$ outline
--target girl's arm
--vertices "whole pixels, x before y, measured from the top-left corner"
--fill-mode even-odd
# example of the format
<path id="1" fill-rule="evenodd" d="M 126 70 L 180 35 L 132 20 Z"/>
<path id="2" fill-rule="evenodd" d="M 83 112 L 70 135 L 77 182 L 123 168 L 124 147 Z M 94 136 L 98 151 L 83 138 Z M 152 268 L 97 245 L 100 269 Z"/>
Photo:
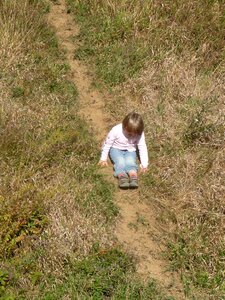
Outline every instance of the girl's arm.
<path id="1" fill-rule="evenodd" d="M 140 157 L 141 165 L 143 171 L 147 170 L 149 161 L 148 160 L 148 154 L 147 145 L 146 145 L 144 132 L 143 132 L 139 141 L 137 145 L 139 152 Z"/>
<path id="2" fill-rule="evenodd" d="M 102 165 L 106 165 L 105 162 L 107 162 L 107 159 L 110 148 L 112 147 L 116 138 L 115 131 L 113 127 L 110 132 L 108 134 L 103 144 L 100 160 L 100 164 Z"/>

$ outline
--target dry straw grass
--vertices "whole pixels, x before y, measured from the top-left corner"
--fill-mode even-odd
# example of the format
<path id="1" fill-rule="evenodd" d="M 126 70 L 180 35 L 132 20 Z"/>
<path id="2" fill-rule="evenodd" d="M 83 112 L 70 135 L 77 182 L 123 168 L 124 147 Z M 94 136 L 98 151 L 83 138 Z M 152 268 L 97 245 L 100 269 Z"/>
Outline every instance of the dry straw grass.
<path id="1" fill-rule="evenodd" d="M 224 263 L 223 259 L 225 219 L 224 214 L 224 172 L 225 168 L 224 161 L 224 115 L 225 111 L 224 102 L 224 89 L 225 85 L 222 66 L 218 66 L 217 70 L 207 75 L 199 73 L 195 64 L 195 57 L 189 55 L 179 58 L 170 54 L 161 64 L 155 63 L 147 64 L 145 69 L 138 77 L 124 85 L 124 91 L 120 96 L 121 100 L 120 104 L 123 108 L 119 117 L 131 110 L 136 110 L 144 116 L 147 139 L 149 143 L 150 167 L 154 181 L 145 180 L 147 186 L 143 186 L 143 193 L 159 211 L 159 220 L 165 224 L 165 231 L 174 233 L 176 247 L 172 249 L 172 256 L 173 263 L 181 268 L 193 280 L 194 284 L 200 283 L 199 274 L 205 273 L 210 278 L 223 277 Z M 168 225 L 171 221 L 171 215 L 173 220 L 170 231 Z M 167 242 L 171 243 L 171 235 L 167 238 Z M 133 100 L 135 95 L 137 102 Z M 203 297 L 200 291 L 199 297 Z"/>
<path id="2" fill-rule="evenodd" d="M 27 60 L 28 51 L 32 46 L 34 39 L 36 39 L 42 22 L 41 21 L 39 12 L 40 6 L 31 6 L 27 0 L 21 2 L 15 1 L 9 0 L 11 1 L 0 1 L 0 10 L 1 14 L 0 23 L 0 58 L 1 56 L 0 65 L 1 69 L 6 70 L 7 68 L 9 72 L 14 65 L 18 63 L 22 63 Z"/>
<path id="3" fill-rule="evenodd" d="M 105 218 L 101 216 L 93 205 L 91 215 L 88 216 L 79 205 L 81 194 L 85 197 L 89 192 L 83 188 L 76 187 L 71 194 L 67 189 L 68 187 L 65 181 L 65 174 L 61 174 L 59 169 L 54 180 L 55 182 L 57 193 L 49 207 L 48 218 L 51 222 L 38 242 L 45 251 L 46 252 L 45 256 L 40 257 L 39 261 L 44 271 L 47 274 L 53 274 L 58 278 L 63 277 L 65 262 L 80 259 L 88 255 L 94 246 L 97 242 L 102 249 L 110 247 L 111 243 L 108 236 Z M 70 185 L 76 184 L 70 178 Z M 89 183 L 88 190 L 92 187 Z M 62 191 L 62 183 L 65 190 Z M 53 184 L 51 182 L 51 189 Z"/>

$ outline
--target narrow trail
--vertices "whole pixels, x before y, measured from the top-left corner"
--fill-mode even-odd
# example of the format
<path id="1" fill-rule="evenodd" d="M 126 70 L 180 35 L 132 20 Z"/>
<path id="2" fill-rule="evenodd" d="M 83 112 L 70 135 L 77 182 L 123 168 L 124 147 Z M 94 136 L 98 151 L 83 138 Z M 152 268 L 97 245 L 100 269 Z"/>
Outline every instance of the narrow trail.
<path id="1" fill-rule="evenodd" d="M 168 271 L 168 263 L 163 259 L 161 254 L 164 247 L 160 237 L 160 230 L 156 220 L 155 212 L 141 198 L 138 190 L 133 190 L 123 191 L 118 189 L 115 196 L 116 202 L 120 210 L 120 216 L 118 219 L 114 233 L 120 243 L 127 252 L 133 254 L 137 262 L 137 271 L 146 282 L 148 278 L 153 278 L 158 282 L 176 299 L 185 299 L 177 274 Z M 78 90 L 80 103 L 81 107 L 79 113 L 90 125 L 93 129 L 93 133 L 97 138 L 100 143 L 103 140 L 108 130 L 108 124 L 111 117 L 104 109 L 105 105 L 104 95 L 92 87 L 92 78 L 83 62 L 75 59 L 74 56 L 76 46 L 72 38 L 79 34 L 79 28 L 75 23 L 72 16 L 67 13 L 65 0 L 59 0 L 57 4 L 52 5 L 48 18 L 49 23 L 55 28 L 57 38 L 60 44 L 65 51 L 67 60 L 71 69 L 70 80 L 74 82 Z M 112 165 L 102 171 L 108 176 L 110 181 L 114 180 L 112 176 Z"/>

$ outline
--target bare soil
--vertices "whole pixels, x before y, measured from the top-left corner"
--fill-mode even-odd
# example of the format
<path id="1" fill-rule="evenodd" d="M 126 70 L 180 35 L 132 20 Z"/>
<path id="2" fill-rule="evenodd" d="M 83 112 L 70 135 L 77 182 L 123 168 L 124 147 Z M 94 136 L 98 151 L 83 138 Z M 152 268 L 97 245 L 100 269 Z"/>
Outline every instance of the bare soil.
<path id="1" fill-rule="evenodd" d="M 150 278 L 153 278 L 171 294 L 176 299 L 185 299 L 182 286 L 177 273 L 169 271 L 169 262 L 163 258 L 162 252 L 166 249 L 162 239 L 159 225 L 156 219 L 156 213 L 153 207 L 151 207 L 140 197 L 139 190 L 133 190 L 123 191 L 118 189 L 115 196 L 116 202 L 120 210 L 120 214 L 117 221 L 114 234 L 125 251 L 133 255 L 136 259 L 136 266 L 138 274 L 146 281 Z M 101 145 L 111 123 L 112 118 L 109 113 L 105 109 L 105 100 L 109 101 L 111 95 L 107 95 L 95 89 L 92 84 L 93 80 L 89 67 L 82 62 L 74 58 L 76 46 L 74 39 L 79 33 L 79 28 L 75 22 L 71 14 L 67 13 L 65 0 L 59 0 L 57 4 L 52 5 L 48 18 L 49 22 L 55 29 L 58 40 L 64 50 L 71 69 L 70 76 L 70 80 L 74 82 L 78 90 L 80 104 L 79 113 L 87 122 Z M 110 180 L 116 183 L 113 177 L 112 165 L 101 170 Z"/>

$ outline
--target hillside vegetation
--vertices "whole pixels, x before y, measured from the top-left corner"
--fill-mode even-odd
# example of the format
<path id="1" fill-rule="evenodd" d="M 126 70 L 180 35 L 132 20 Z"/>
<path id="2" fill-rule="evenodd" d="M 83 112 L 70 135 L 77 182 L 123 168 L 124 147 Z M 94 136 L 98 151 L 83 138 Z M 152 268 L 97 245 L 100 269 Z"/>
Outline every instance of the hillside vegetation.
<path id="1" fill-rule="evenodd" d="M 98 145 L 89 131 L 88 126 L 78 115 L 79 103 L 79 96 L 76 88 L 70 80 L 70 68 L 65 60 L 65 56 L 56 39 L 52 29 L 47 26 L 46 17 L 51 5 L 46 1 L 26 0 L 22 1 L 0 0 L 0 101 L 1 105 L 0 118 L 1 137 L 0 144 L 0 166 L 1 170 L 0 189 L 0 299 L 100 299 L 112 298 L 117 299 L 136 299 L 169 300 L 152 280 L 144 284 L 135 276 L 133 260 L 115 245 L 109 230 L 118 211 L 113 202 L 113 185 L 106 182 L 96 166 L 99 155 Z"/>
<path id="2" fill-rule="evenodd" d="M 168 246 L 167 256 L 171 261 L 172 267 L 181 271 L 183 282 L 188 299 L 223 299 L 225 293 L 224 236 L 224 191 L 223 186 L 224 164 L 224 49 L 224 24 L 223 2 L 216 0 L 209 1 L 201 0 L 183 1 L 151 1 L 143 0 L 124 1 L 67 0 L 69 13 L 73 12 L 76 20 L 80 23 L 80 48 L 75 52 L 75 56 L 95 65 L 95 72 L 98 77 L 98 84 L 108 88 L 116 97 L 114 102 L 107 103 L 108 108 L 118 122 L 129 111 L 136 110 L 144 115 L 151 164 L 149 173 L 142 178 L 141 192 L 146 201 L 158 208 L 158 219 L 165 232 L 165 239 Z"/>

